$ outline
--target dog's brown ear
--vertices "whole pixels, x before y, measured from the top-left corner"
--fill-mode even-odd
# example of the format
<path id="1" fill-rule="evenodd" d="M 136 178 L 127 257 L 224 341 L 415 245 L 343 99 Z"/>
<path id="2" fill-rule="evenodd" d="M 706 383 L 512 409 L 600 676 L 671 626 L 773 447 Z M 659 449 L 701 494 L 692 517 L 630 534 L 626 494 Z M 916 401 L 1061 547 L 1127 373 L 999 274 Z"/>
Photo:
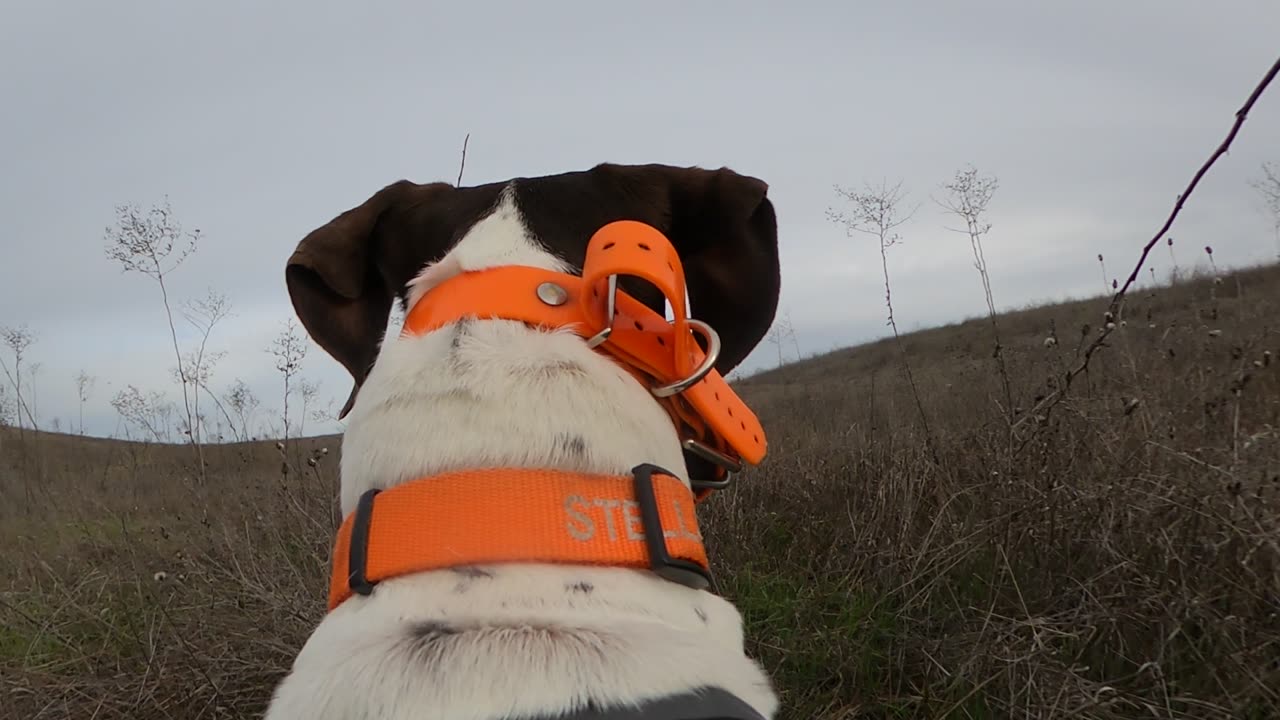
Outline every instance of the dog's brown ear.
<path id="1" fill-rule="evenodd" d="M 668 170 L 671 214 L 668 234 L 683 259 L 692 316 L 707 323 L 719 333 L 723 345 L 715 368 L 723 375 L 739 364 L 765 336 L 775 317 L 781 286 L 776 214 L 767 194 L 768 184 L 757 178 L 743 175 L 728 169 L 672 168 Z"/>
<path id="2" fill-rule="evenodd" d="M 345 416 L 354 403 L 357 391 L 370 369 L 387 326 L 394 290 L 388 287 L 379 270 L 374 247 L 376 231 L 380 218 L 415 186 L 407 181 L 400 181 L 382 189 L 362 204 L 345 212 L 308 234 L 298 245 L 286 264 L 286 282 L 295 312 L 312 338 L 351 372 L 355 385 L 339 417 Z"/>

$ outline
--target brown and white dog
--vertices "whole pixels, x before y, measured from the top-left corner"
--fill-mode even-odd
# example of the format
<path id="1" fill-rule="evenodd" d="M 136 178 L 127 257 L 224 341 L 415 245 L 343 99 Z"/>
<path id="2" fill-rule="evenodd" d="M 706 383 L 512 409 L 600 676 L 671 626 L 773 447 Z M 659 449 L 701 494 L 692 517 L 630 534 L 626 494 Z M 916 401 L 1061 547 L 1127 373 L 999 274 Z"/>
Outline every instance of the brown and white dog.
<path id="1" fill-rule="evenodd" d="M 599 228 L 616 220 L 640 220 L 664 233 L 684 265 L 691 315 L 717 330 L 722 344 L 715 370 L 727 374 L 759 343 L 775 317 L 780 283 L 776 220 L 765 182 L 727 170 L 603 164 L 590 170 L 468 187 L 398 181 L 304 237 L 289 261 L 285 275 L 294 308 L 313 339 L 349 370 L 356 384 L 347 403 L 341 463 L 341 507 L 351 515 L 363 493 L 442 473 L 476 467 L 555 468 L 583 473 L 626 474 L 642 463 L 658 464 L 689 485 L 690 467 L 671 418 L 634 376 L 572 332 L 548 331 L 510 320 L 462 320 L 414 337 L 387 331 L 392 303 L 409 308 L 437 285 L 461 273 L 514 264 L 581 274 L 588 241 Z M 759 716 L 773 717 L 778 703 L 768 677 L 745 652 L 741 614 L 715 593 L 680 585 L 645 569 L 543 563 L 462 565 L 384 580 L 369 595 L 355 596 L 328 612 L 275 692 L 267 720 L 489 720 L 559 716 L 588 709 L 630 708 L 711 688 L 734 697 Z M 664 298 L 647 284 L 623 277 L 618 286 L 661 314 Z"/>

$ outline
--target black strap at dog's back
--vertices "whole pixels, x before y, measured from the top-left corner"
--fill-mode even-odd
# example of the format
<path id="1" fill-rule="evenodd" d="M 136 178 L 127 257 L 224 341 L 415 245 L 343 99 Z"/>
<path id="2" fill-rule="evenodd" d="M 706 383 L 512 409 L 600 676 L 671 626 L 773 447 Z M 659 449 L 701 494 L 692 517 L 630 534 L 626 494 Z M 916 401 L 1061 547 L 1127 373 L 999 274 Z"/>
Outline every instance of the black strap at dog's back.
<path id="1" fill-rule="evenodd" d="M 736 695 L 717 687 L 707 687 L 684 693 L 643 701 L 638 706 L 624 705 L 601 708 L 594 705 L 566 713 L 513 717 L 507 720 L 766 720 L 761 714 Z"/>

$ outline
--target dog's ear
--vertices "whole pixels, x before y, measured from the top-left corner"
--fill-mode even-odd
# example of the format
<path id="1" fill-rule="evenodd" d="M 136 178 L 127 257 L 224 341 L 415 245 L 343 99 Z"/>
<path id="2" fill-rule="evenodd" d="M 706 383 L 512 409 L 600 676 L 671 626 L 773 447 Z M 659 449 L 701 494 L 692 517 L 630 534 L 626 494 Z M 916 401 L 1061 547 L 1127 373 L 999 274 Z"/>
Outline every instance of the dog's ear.
<path id="1" fill-rule="evenodd" d="M 738 365 L 765 336 L 776 315 L 781 284 L 775 209 L 767 196 L 768 185 L 760 179 L 736 173 L 730 169 L 672 168 L 665 170 L 669 180 L 670 218 L 668 233 L 683 262 L 692 316 L 709 324 L 720 336 L 723 345 L 715 368 L 723 375 Z"/>
<path id="2" fill-rule="evenodd" d="M 396 288 L 390 287 L 379 267 L 378 227 L 385 214 L 424 187 L 402 180 L 383 188 L 362 204 L 339 215 L 328 223 L 312 231 L 301 240 L 286 264 L 286 283 L 295 312 L 310 335 L 321 347 L 348 369 L 354 380 L 354 388 L 338 417 L 345 416 L 352 406 L 359 388 L 376 358 L 378 347 L 386 330 Z"/>

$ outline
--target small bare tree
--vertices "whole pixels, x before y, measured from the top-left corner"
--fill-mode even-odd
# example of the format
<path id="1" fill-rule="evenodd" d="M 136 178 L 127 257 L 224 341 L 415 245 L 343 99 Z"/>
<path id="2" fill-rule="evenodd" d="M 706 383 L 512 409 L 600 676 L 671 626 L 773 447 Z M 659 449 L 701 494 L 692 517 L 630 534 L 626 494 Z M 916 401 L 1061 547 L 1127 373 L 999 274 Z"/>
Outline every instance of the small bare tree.
<path id="1" fill-rule="evenodd" d="M 105 229 L 106 253 L 108 258 L 117 262 L 125 273 L 136 272 L 152 279 L 157 283 L 169 329 L 180 384 L 187 429 L 192 430 L 197 427 L 196 411 L 189 388 L 192 384 L 179 344 L 166 279 L 178 267 L 196 250 L 200 234 L 199 230 L 185 232 L 165 197 L 163 202 L 144 211 L 132 203 L 116 206 L 116 225 Z M 203 450 L 198 434 L 192 431 L 188 437 L 194 449 L 201 479 L 205 473 Z"/>
<path id="2" fill-rule="evenodd" d="M 1262 177 L 1250 180 L 1250 185 L 1259 193 L 1272 220 L 1276 245 L 1277 259 L 1280 259 L 1280 168 L 1265 160 L 1261 165 Z"/>
<path id="3" fill-rule="evenodd" d="M 298 326 L 291 317 L 286 321 L 285 326 L 269 346 L 268 351 L 274 356 L 276 369 L 281 373 L 283 381 L 283 399 L 282 418 L 284 426 L 283 439 L 287 440 L 289 436 L 289 401 L 293 378 L 299 373 L 307 352 L 306 338 L 298 332 Z"/>
<path id="4" fill-rule="evenodd" d="M 156 442 L 166 442 L 170 437 L 169 429 L 170 425 L 171 407 L 162 394 L 154 391 L 145 394 L 135 386 L 131 384 L 117 393 L 110 402 L 113 407 L 125 422 L 141 430 Z"/>
<path id="5" fill-rule="evenodd" d="M 226 352 L 209 350 L 208 345 L 210 334 L 219 321 L 231 316 L 231 305 L 225 295 L 209 289 L 205 297 L 184 303 L 182 311 L 184 317 L 200 336 L 196 349 L 189 352 L 184 356 L 185 378 L 180 374 L 179 380 L 188 382 L 193 386 L 191 391 L 193 413 L 197 421 L 193 430 L 199 443 L 204 441 L 203 415 L 200 411 L 200 391 L 204 390 L 229 422 L 229 415 L 209 387 L 214 367 L 225 356 Z"/>
<path id="6" fill-rule="evenodd" d="M 23 393 L 23 368 L 22 364 L 28 349 L 35 341 L 37 335 L 25 325 L 0 327 L 0 338 L 9 347 L 14 359 L 14 366 L 11 372 L 7 364 L 0 360 L 0 365 L 15 393 L 15 400 L 17 411 L 17 424 L 20 430 L 23 428 L 22 418 L 24 411 L 32 428 L 37 428 L 35 417 Z"/>
<path id="7" fill-rule="evenodd" d="M 248 385 L 241 379 L 237 378 L 236 382 L 224 393 L 223 400 L 228 408 L 235 414 L 239 427 L 238 434 L 235 428 L 236 424 L 228 416 L 228 422 L 232 429 L 232 435 L 245 442 L 251 438 L 250 428 L 253 415 L 261 403 Z"/>
<path id="8" fill-rule="evenodd" d="M 976 269 L 980 275 L 992 330 L 994 346 L 993 352 L 1004 393 L 1006 415 L 1012 417 L 1014 410 L 1010 380 L 1005 362 L 997 317 L 983 242 L 983 237 L 989 233 L 993 226 L 986 217 L 988 206 L 999 185 L 996 176 L 981 176 L 975 167 L 969 166 L 956 172 L 954 178 L 943 186 L 948 192 L 948 196 L 939 203 L 947 212 L 962 219 L 966 225 L 963 229 L 951 228 L 946 229 L 965 234 L 969 239 Z"/>
<path id="9" fill-rule="evenodd" d="M 7 385 L 0 385 L 0 425 L 15 425 L 17 420 L 17 405 L 14 399 L 11 395 Z"/>
<path id="10" fill-rule="evenodd" d="M 84 435 L 84 407 L 92 392 L 96 378 L 87 374 L 84 370 L 81 370 L 76 378 L 77 397 L 79 406 L 78 410 L 79 414 L 78 422 L 79 426 L 79 434 Z"/>
<path id="11" fill-rule="evenodd" d="M 836 193 L 849 202 L 851 209 L 847 211 L 828 210 L 828 218 L 845 227 L 847 235 L 852 236 L 855 232 L 876 238 L 882 264 L 887 312 L 887 323 L 890 327 L 902 357 L 903 367 L 917 407 L 921 424 L 928 444 L 933 450 L 933 441 L 927 418 L 906 351 L 897 327 L 893 309 L 890 276 L 887 263 L 887 250 L 903 241 L 896 229 L 909 221 L 918 207 L 906 212 L 899 208 L 905 197 L 901 182 L 891 185 L 883 181 L 877 187 L 867 183 L 861 192 L 849 190 L 835 185 Z"/>
<path id="12" fill-rule="evenodd" d="M 297 435 L 301 437 L 304 433 L 306 419 L 310 417 L 309 413 L 318 398 L 319 392 L 319 383 L 299 376 L 294 391 L 301 401 L 300 419 L 298 423 Z"/>
<path id="13" fill-rule="evenodd" d="M 29 365 L 28 375 L 29 379 L 30 413 L 33 428 L 38 428 L 38 424 L 40 417 L 38 402 L 38 376 L 43 368 L 43 363 L 39 362 L 34 362 Z"/>
<path id="14" fill-rule="evenodd" d="M 800 360 L 800 352 L 793 325 L 788 311 L 782 316 L 777 319 L 766 337 L 766 341 L 776 346 L 778 353 L 778 368 L 782 367 L 784 363 L 783 345 L 789 339 L 795 348 L 796 360 Z"/>

